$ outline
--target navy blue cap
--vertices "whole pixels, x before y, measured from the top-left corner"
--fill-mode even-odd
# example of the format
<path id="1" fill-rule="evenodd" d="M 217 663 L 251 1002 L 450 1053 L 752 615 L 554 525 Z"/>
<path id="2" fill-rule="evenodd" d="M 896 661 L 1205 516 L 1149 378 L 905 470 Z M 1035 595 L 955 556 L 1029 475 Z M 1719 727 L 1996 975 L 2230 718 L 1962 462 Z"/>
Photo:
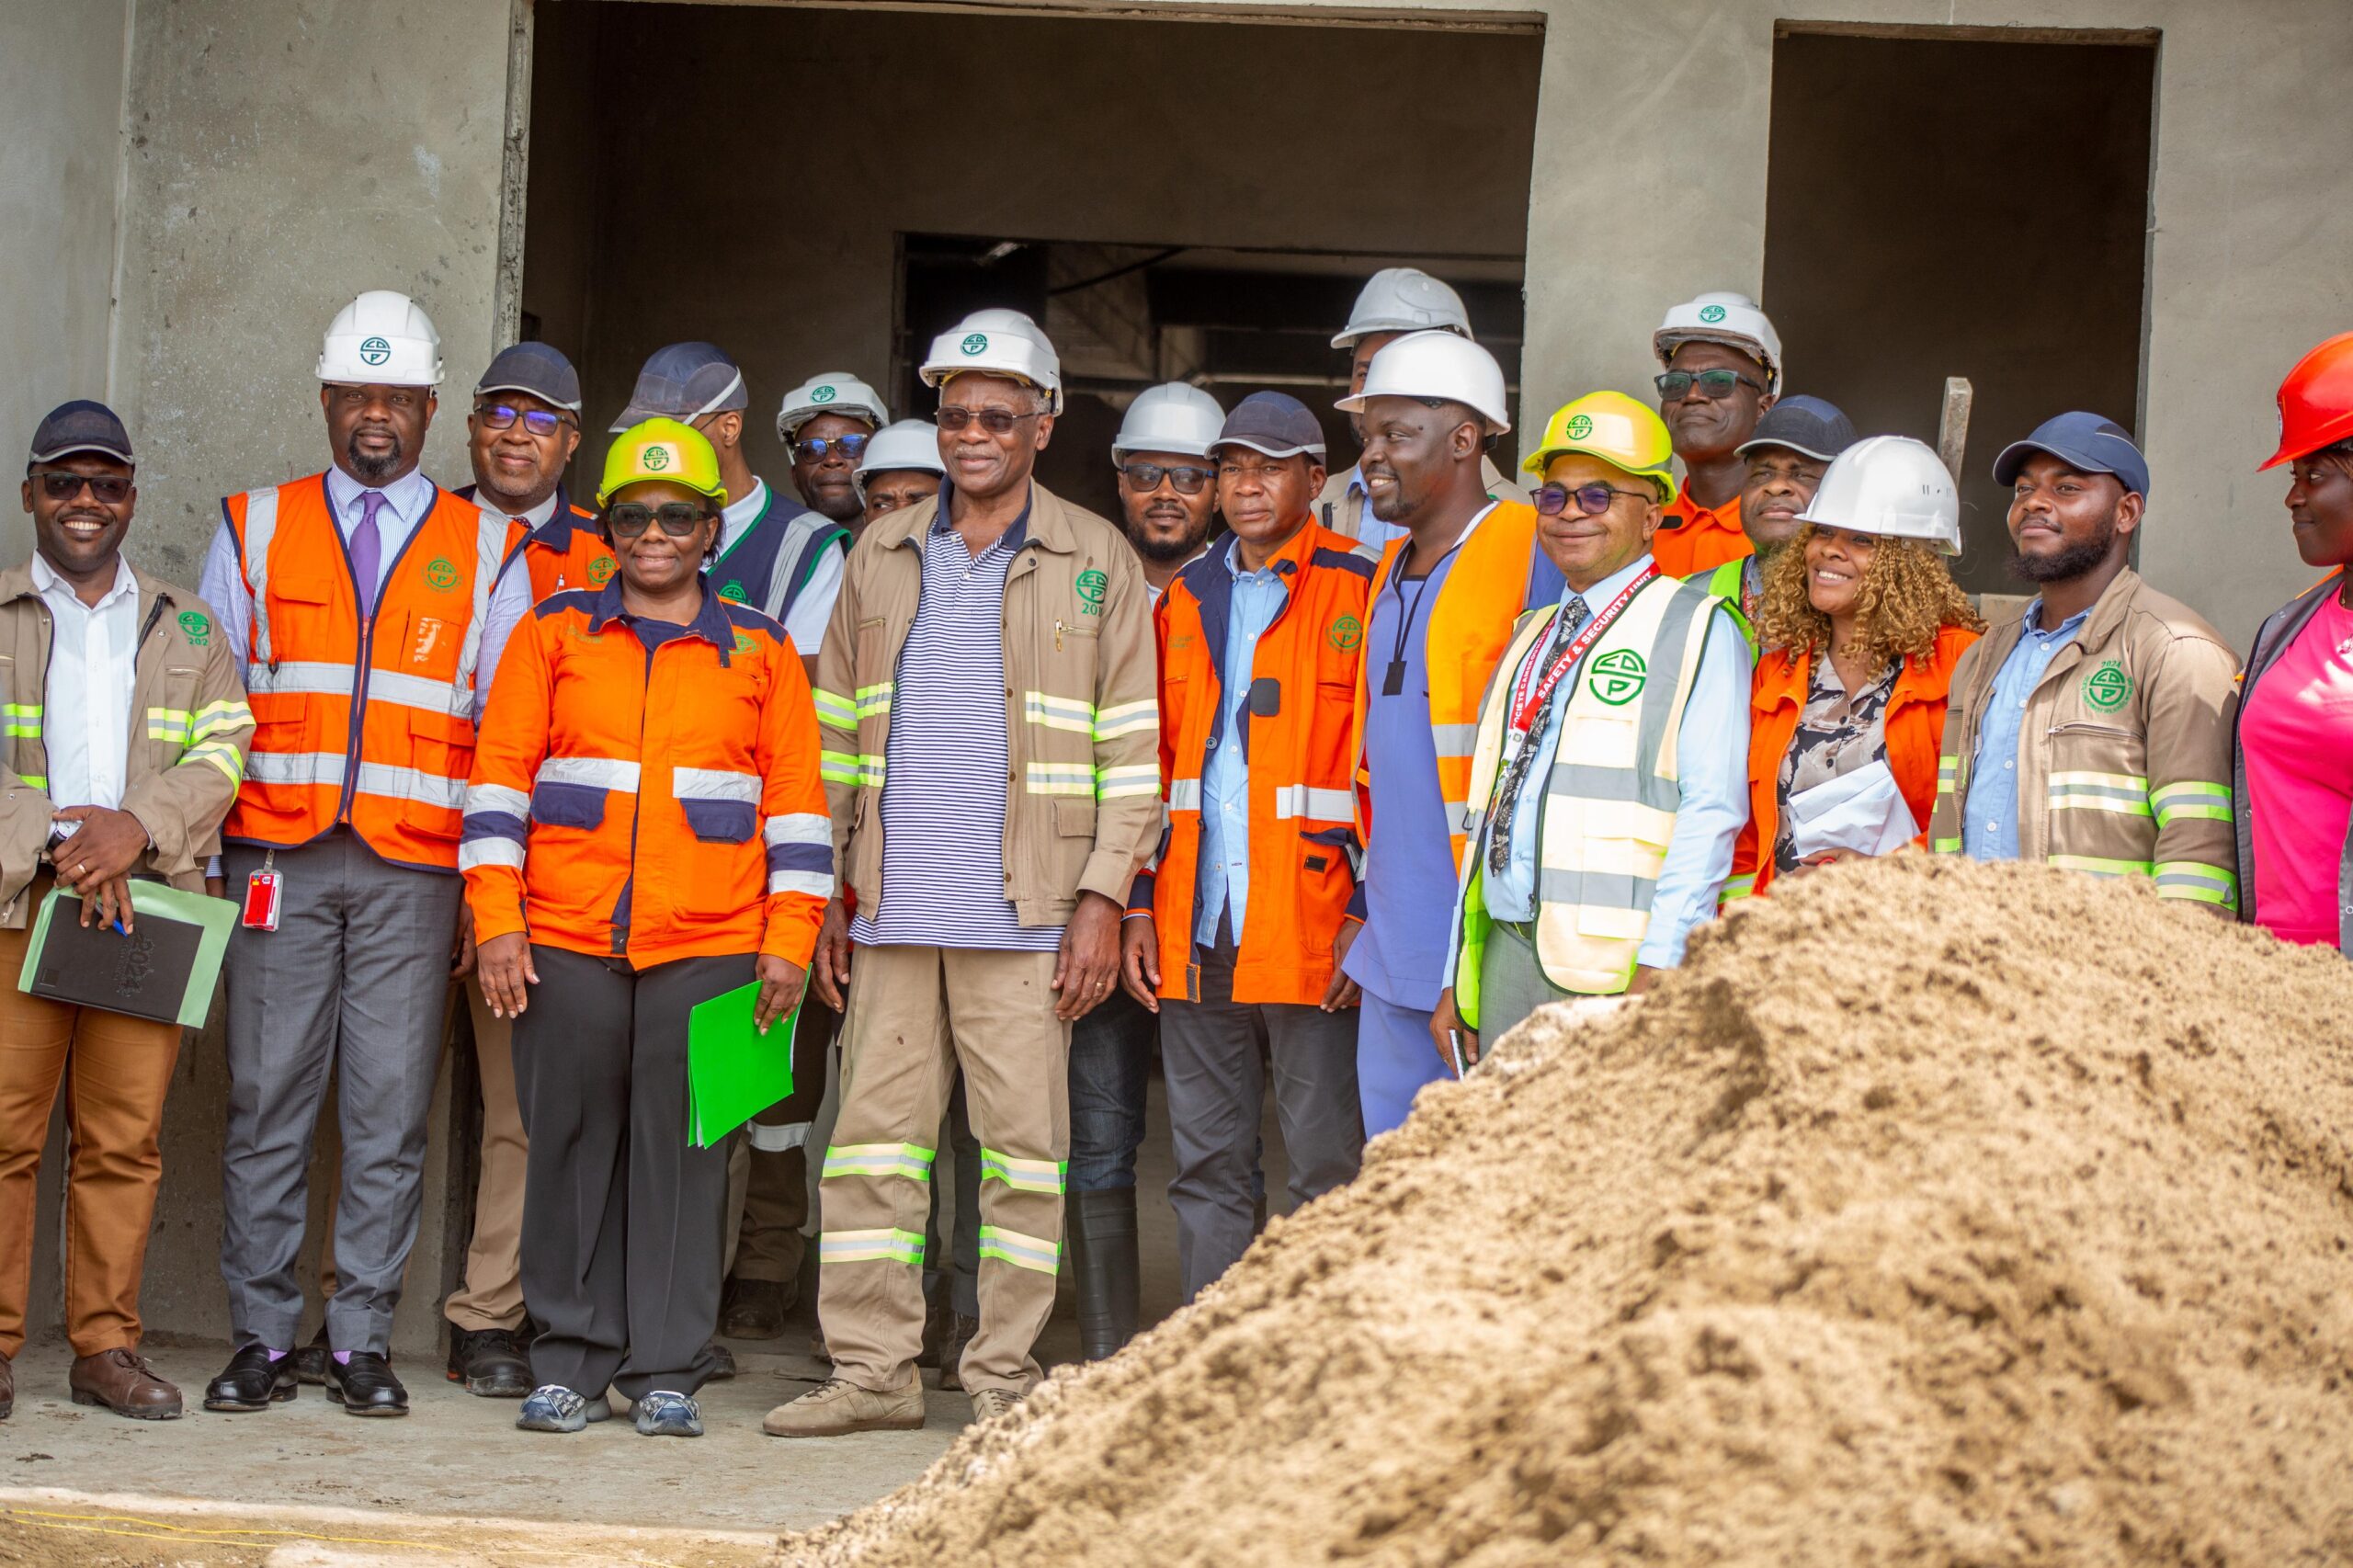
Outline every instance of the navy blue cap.
<path id="1" fill-rule="evenodd" d="M 747 408 L 749 400 L 740 369 L 731 357 L 714 344 L 699 341 L 671 344 L 652 355 L 642 369 L 630 403 L 610 428 L 620 433 L 651 417 L 671 417 L 688 424 L 709 414 Z"/>
<path id="2" fill-rule="evenodd" d="M 1848 416 L 1828 401 L 1807 394 L 1781 398 L 1759 417 L 1751 437 L 1735 449 L 1742 456 L 1760 447 L 1781 447 L 1824 462 L 1831 460 L 1859 438 Z"/>
<path id="3" fill-rule="evenodd" d="M 72 400 L 54 408 L 38 426 L 28 455 L 28 462 L 48 462 L 79 452 L 95 452 L 129 464 L 135 462 L 130 438 L 119 418 L 106 404 L 89 400 Z"/>
<path id="4" fill-rule="evenodd" d="M 1322 460 L 1326 452 L 1322 428 L 1313 412 L 1302 401 L 1279 392 L 1259 392 L 1247 396 L 1228 415 L 1211 449 L 1235 444 L 1277 459 L 1304 454 Z"/>
<path id="5" fill-rule="evenodd" d="M 1992 472 L 1996 482 L 2006 486 L 2013 484 L 2026 461 L 2036 452 L 2051 454 L 2079 472 L 2112 474 L 2127 492 L 2148 494 L 2149 475 L 2145 459 L 2124 427 L 2095 413 L 2076 411 L 2060 415 L 2039 425 L 2030 436 L 2004 449 L 1995 460 Z"/>
<path id="6" fill-rule="evenodd" d="M 583 403 L 578 372 L 565 355 L 548 344 L 528 341 L 510 346 L 494 358 L 473 390 L 477 395 L 498 392 L 521 392 L 554 407 L 578 413 Z"/>

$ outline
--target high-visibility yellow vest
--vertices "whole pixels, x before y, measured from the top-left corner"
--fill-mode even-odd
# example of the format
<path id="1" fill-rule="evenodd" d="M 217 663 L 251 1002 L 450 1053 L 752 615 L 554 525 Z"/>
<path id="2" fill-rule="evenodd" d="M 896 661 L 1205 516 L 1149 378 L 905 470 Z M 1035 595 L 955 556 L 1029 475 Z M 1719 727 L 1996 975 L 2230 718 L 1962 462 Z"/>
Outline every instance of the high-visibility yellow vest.
<path id="1" fill-rule="evenodd" d="M 1588 994 L 1619 994 L 1630 985 L 1649 923 L 1651 900 L 1675 829 L 1680 801 L 1677 741 L 1715 610 L 1727 603 L 1704 575 L 1681 582 L 1660 576 L 1647 585 L 1586 656 L 1561 717 L 1560 744 L 1537 806 L 1538 888 L 1534 946 L 1547 978 L 1563 990 Z M 1492 921 L 1483 903 L 1484 838 L 1502 762 L 1512 693 L 1524 665 L 1543 656 L 1558 610 L 1553 607 L 1529 615 L 1496 670 L 1480 716 L 1472 765 L 1472 851 L 1464 857 L 1450 965 L 1457 1009 L 1467 1027 L 1478 1028 L 1480 965 Z"/>

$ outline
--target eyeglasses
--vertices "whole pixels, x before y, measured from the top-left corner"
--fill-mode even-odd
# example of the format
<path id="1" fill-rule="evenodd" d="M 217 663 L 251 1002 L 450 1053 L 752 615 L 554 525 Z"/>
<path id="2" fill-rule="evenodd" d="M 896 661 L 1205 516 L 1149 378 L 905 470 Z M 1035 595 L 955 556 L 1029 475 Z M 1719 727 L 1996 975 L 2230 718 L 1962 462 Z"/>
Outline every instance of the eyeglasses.
<path id="1" fill-rule="evenodd" d="M 1695 387 L 1703 398 L 1713 402 L 1730 396 L 1736 385 L 1745 384 L 1760 392 L 1764 390 L 1760 383 L 1733 369 L 1713 369 L 1697 372 L 1670 370 L 1654 377 L 1654 384 L 1663 401 L 1671 402 L 1687 398 Z"/>
<path id="2" fill-rule="evenodd" d="M 809 437 L 798 439 L 791 445 L 795 460 L 811 463 L 822 462 L 830 455 L 835 455 L 854 463 L 860 459 L 870 441 L 871 436 L 861 433 L 828 437 Z"/>
<path id="3" fill-rule="evenodd" d="M 1531 498 L 1539 514 L 1552 516 L 1563 513 L 1574 498 L 1579 512 L 1586 516 L 1599 516 L 1608 511 L 1616 498 L 1626 497 L 1647 502 L 1655 498 L 1648 493 L 1621 490 L 1598 482 L 1572 490 L 1556 484 L 1547 484 L 1537 491 Z"/>
<path id="4" fill-rule="evenodd" d="M 89 476 L 69 472 L 49 472 L 38 476 L 45 494 L 51 501 L 64 502 L 73 500 L 86 484 L 97 503 L 108 506 L 120 505 L 128 499 L 133 486 L 132 479 L 120 476 Z"/>
<path id="5" fill-rule="evenodd" d="M 663 532 L 673 539 L 689 538 L 710 514 L 704 509 L 686 502 L 668 502 L 656 507 L 639 503 L 620 503 L 608 506 L 605 515 L 606 526 L 615 539 L 637 539 L 657 521 Z"/>
<path id="6" fill-rule="evenodd" d="M 496 431 L 509 429 L 520 419 L 528 434 L 541 437 L 552 437 L 563 427 L 566 418 L 562 415 L 551 411 L 538 409 L 525 411 L 503 404 L 487 404 L 475 408 L 475 415 L 486 428 Z"/>
<path id="7" fill-rule="evenodd" d="M 1120 472 L 1128 489 L 1140 495 L 1157 490 L 1165 478 L 1179 494 L 1191 495 L 1201 494 L 1215 477 L 1211 470 L 1192 466 L 1165 466 L 1146 463 L 1133 463 L 1121 466 Z"/>
<path id="8" fill-rule="evenodd" d="M 988 434 L 1000 436 L 1010 433 L 1020 421 L 1037 417 L 1041 411 L 1016 414 L 1001 408 L 976 410 L 952 405 L 943 405 L 938 412 L 937 423 L 941 430 L 951 434 L 961 432 L 976 420 Z"/>

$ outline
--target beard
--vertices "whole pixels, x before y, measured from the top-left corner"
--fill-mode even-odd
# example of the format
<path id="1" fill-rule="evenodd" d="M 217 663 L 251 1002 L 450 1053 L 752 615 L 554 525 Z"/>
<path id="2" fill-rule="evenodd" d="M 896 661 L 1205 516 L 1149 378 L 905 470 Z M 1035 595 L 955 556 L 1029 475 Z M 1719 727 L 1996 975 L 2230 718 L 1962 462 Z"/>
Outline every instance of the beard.
<path id="1" fill-rule="evenodd" d="M 2014 551 L 2009 565 L 2015 574 L 2035 584 L 2063 582 L 2084 576 L 2100 565 L 2109 557 L 2117 535 L 2115 514 L 2111 510 L 2090 539 L 2067 545 L 2052 556 L 2029 557 Z"/>
<path id="2" fill-rule="evenodd" d="M 377 457 L 369 456 L 360 451 L 356 434 L 347 446 L 347 458 L 352 473 L 370 487 L 378 487 L 400 472 L 404 458 L 404 446 L 396 434 L 393 437 L 391 451 Z"/>
<path id="3" fill-rule="evenodd" d="M 1138 554 L 1147 561 L 1159 564 L 1180 563 L 1190 559 L 1202 546 L 1208 531 L 1206 527 L 1197 531 L 1189 529 L 1184 533 L 1164 537 L 1140 531 L 1131 532 L 1130 539 Z"/>

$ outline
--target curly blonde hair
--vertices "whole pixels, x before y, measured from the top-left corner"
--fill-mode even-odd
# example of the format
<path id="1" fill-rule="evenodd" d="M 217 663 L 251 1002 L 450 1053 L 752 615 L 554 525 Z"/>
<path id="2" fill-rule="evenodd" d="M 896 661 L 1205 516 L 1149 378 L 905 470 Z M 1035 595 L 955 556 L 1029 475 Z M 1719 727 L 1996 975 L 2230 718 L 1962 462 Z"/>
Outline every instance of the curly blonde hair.
<path id="1" fill-rule="evenodd" d="M 1924 657 L 1933 651 L 1939 630 L 1949 625 L 1982 632 L 1986 625 L 1951 577 L 1941 558 L 1924 543 L 1913 540 L 1881 539 L 1863 576 L 1856 608 L 1856 649 L 1874 669 L 1898 659 Z M 1828 652 L 1831 619 L 1811 604 L 1804 549 L 1819 529 L 1808 522 L 1766 569 L 1758 614 L 1761 649 Z"/>

